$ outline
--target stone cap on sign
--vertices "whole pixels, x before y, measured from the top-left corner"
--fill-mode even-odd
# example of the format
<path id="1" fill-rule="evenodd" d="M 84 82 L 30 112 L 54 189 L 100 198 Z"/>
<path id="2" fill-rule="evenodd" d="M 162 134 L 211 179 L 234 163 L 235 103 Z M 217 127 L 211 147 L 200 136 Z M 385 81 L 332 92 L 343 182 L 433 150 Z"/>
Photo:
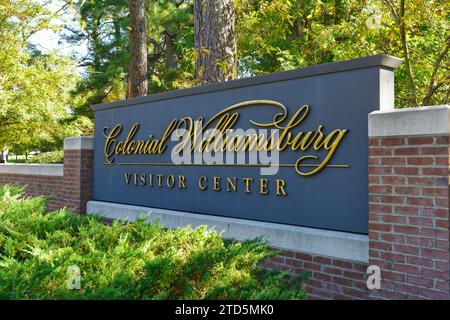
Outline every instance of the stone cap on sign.
<path id="1" fill-rule="evenodd" d="M 243 241 L 260 237 L 264 240 L 270 241 L 271 246 L 278 249 L 308 253 L 364 263 L 368 262 L 368 235 L 320 229 L 242 219 L 162 209 L 90 200 L 87 204 L 87 214 L 100 216 L 109 219 L 117 219 L 131 222 L 144 215 L 147 221 L 157 221 L 167 228 L 175 228 L 189 226 L 195 228 L 202 225 L 206 225 L 221 233 L 224 238 Z"/>
<path id="2" fill-rule="evenodd" d="M 151 102 L 168 99 L 199 94 L 251 86 L 268 83 L 309 77 L 323 75 L 332 73 L 349 71 L 374 67 L 391 71 L 397 68 L 401 64 L 402 59 L 382 54 L 330 63 L 322 64 L 288 71 L 233 80 L 220 83 L 200 86 L 186 89 L 174 90 L 126 100 L 97 104 L 91 107 L 93 111 L 97 111 Z"/>
<path id="3" fill-rule="evenodd" d="M 69 137 L 64 139 L 64 150 L 93 150 L 94 146 L 94 137 L 92 136 L 81 136 L 77 137 Z"/>
<path id="4" fill-rule="evenodd" d="M 368 133 L 369 137 L 409 136 L 420 135 L 444 135 L 450 133 L 450 105 L 444 105 L 442 106 L 432 106 L 398 109 L 385 111 L 383 110 L 371 112 L 368 117 Z"/>

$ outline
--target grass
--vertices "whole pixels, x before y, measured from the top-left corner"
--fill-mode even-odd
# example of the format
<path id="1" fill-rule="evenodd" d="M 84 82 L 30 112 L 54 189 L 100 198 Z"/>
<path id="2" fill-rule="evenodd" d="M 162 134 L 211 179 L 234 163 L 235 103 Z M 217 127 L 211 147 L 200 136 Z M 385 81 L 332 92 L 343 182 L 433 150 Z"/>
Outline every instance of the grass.
<path id="1" fill-rule="evenodd" d="M 276 253 L 267 251 L 268 245 L 257 240 L 246 242 L 230 242 L 222 240 L 220 234 L 204 226 L 194 229 L 188 227 L 166 230 L 158 223 L 145 223 L 141 220 L 136 223 L 115 222 L 108 227 L 97 217 L 73 215 L 69 210 L 46 212 L 44 198 L 24 198 L 22 187 L 0 186 L 0 299 L 305 299 L 302 283 L 307 274 L 294 278 L 288 277 L 286 273 L 278 271 L 269 272 L 259 267 L 261 262 Z M 67 267 L 77 265 L 81 271 L 81 286 L 79 290 L 67 289 Z"/>
<path id="2" fill-rule="evenodd" d="M 16 155 L 18 156 L 13 155 L 9 155 L 7 163 L 27 163 L 27 161 L 25 157 L 25 155 Z M 31 156 L 28 156 L 28 158 L 31 158 Z"/>

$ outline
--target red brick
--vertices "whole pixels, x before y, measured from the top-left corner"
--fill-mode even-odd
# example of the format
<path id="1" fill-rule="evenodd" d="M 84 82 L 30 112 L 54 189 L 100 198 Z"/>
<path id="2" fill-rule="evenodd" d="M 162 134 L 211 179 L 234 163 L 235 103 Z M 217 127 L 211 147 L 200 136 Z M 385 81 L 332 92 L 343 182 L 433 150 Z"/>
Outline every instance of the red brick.
<path id="1" fill-rule="evenodd" d="M 317 271 L 320 270 L 320 265 L 312 263 L 306 262 L 304 262 L 304 266 L 305 270 L 313 271 Z"/>
<path id="2" fill-rule="evenodd" d="M 435 165 L 438 166 L 448 166 L 450 163 L 450 158 L 447 156 L 439 157 L 441 156 L 436 156 L 435 159 Z"/>
<path id="3" fill-rule="evenodd" d="M 342 270 L 338 268 L 330 267 L 324 267 L 323 270 L 326 273 L 336 275 L 342 275 Z"/>
<path id="4" fill-rule="evenodd" d="M 403 263 L 405 262 L 405 258 L 404 255 L 396 253 L 380 251 L 379 256 L 380 254 L 380 258 L 385 260 L 386 262 L 390 262 L 390 263 L 394 262 Z"/>
<path id="5" fill-rule="evenodd" d="M 447 136 L 437 136 L 439 137 L 435 137 L 435 140 L 436 144 L 440 145 L 440 144 L 444 145 L 448 145 L 449 143 L 449 137 Z"/>
<path id="6" fill-rule="evenodd" d="M 405 254 L 414 255 L 418 255 L 419 253 L 419 248 L 417 247 L 406 245 L 394 245 L 393 248 L 393 252 L 403 253 Z"/>
<path id="7" fill-rule="evenodd" d="M 408 217 L 409 225 L 420 226 L 428 227 L 432 227 L 433 225 L 434 224 L 432 219 L 423 217 Z"/>
<path id="8" fill-rule="evenodd" d="M 379 162 L 380 165 L 385 165 L 396 166 L 394 165 L 400 166 L 404 165 L 407 163 L 405 158 L 397 157 L 390 157 L 388 158 L 379 158 L 380 161 Z"/>
<path id="9" fill-rule="evenodd" d="M 449 216 L 449 212 L 448 210 L 440 209 L 428 208 L 424 208 L 422 212 L 423 215 L 429 217 L 446 218 Z M 448 203 L 448 200 L 447 201 Z"/>
<path id="10" fill-rule="evenodd" d="M 391 174 L 392 172 L 392 168 L 388 167 L 370 166 L 369 167 L 369 174 L 376 175 L 384 175 Z"/>
<path id="11" fill-rule="evenodd" d="M 433 249 L 427 248 L 422 248 L 421 251 L 421 256 L 424 257 L 430 257 L 428 258 L 443 260 L 448 261 L 449 259 L 449 252 L 447 251 Z"/>
<path id="12" fill-rule="evenodd" d="M 407 258 L 406 256 L 406 263 L 409 264 L 419 266 L 431 267 L 433 264 L 433 260 L 432 260 L 428 258 L 416 257 L 412 256 L 408 256 Z"/>
<path id="13" fill-rule="evenodd" d="M 402 234 L 395 234 L 388 233 L 384 234 L 381 234 L 380 237 L 383 240 L 391 242 L 400 243 L 405 243 L 405 236 Z"/>
<path id="14" fill-rule="evenodd" d="M 436 218 L 435 223 L 436 228 L 440 228 L 447 229 L 449 228 L 449 222 L 450 221 L 441 219 L 437 219 Z"/>
<path id="15" fill-rule="evenodd" d="M 407 148 L 398 148 L 394 149 L 394 155 L 406 156 L 411 155 L 419 155 L 420 153 L 420 149 L 418 148 L 409 147 Z"/>
<path id="16" fill-rule="evenodd" d="M 285 263 L 290 267 L 303 267 L 303 262 L 301 261 L 291 259 L 287 258 L 286 259 Z"/>
<path id="17" fill-rule="evenodd" d="M 393 270 L 407 274 L 419 275 L 419 268 L 415 266 L 411 265 L 399 264 L 394 264 L 393 266 Z"/>
<path id="18" fill-rule="evenodd" d="M 408 185 L 421 186 L 430 186 L 434 185 L 434 182 L 433 178 L 425 177 L 408 177 Z"/>
<path id="19" fill-rule="evenodd" d="M 385 215 L 383 216 L 382 217 L 382 222 L 388 223 L 399 224 L 406 224 L 407 220 L 405 216 L 391 215 Z"/>
<path id="20" fill-rule="evenodd" d="M 359 272 L 349 271 L 344 271 L 343 276 L 348 278 L 356 280 L 360 280 L 360 281 L 364 280 L 365 276 L 365 274 L 357 273 Z"/>
<path id="21" fill-rule="evenodd" d="M 436 198 L 435 200 L 434 198 L 435 206 L 438 207 L 449 208 L 449 199 L 443 198 Z"/>
<path id="22" fill-rule="evenodd" d="M 425 277 L 434 278 L 441 280 L 447 280 L 448 278 L 448 269 L 447 271 L 443 271 L 430 268 L 421 268 L 421 276 Z"/>
<path id="23" fill-rule="evenodd" d="M 312 261 L 312 257 L 311 256 L 307 254 L 301 253 L 296 252 L 295 254 L 295 258 L 300 260 L 307 261 Z"/>
<path id="24" fill-rule="evenodd" d="M 436 281 L 436 283 L 435 288 L 439 290 L 446 291 L 448 292 L 450 289 L 450 285 L 448 281 Z"/>
<path id="25" fill-rule="evenodd" d="M 352 267 L 352 263 L 347 261 L 342 260 L 334 259 L 332 264 L 335 266 L 345 269 L 351 269 Z"/>
<path id="26" fill-rule="evenodd" d="M 395 194 L 400 195 L 419 195 L 419 188 L 415 187 L 405 186 L 396 186 L 394 190 Z"/>
<path id="27" fill-rule="evenodd" d="M 341 285 L 350 287 L 353 286 L 353 281 L 351 280 L 340 277 L 335 277 L 337 276 L 333 277 L 333 281 L 338 284 Z"/>
<path id="28" fill-rule="evenodd" d="M 407 141 L 403 138 L 391 137 L 389 138 L 382 138 L 380 142 L 382 146 L 395 146 L 404 145 L 406 142 Z"/>
<path id="29" fill-rule="evenodd" d="M 429 136 L 425 136 L 427 137 L 411 137 L 407 139 L 407 143 L 410 145 L 423 145 L 432 144 L 433 142 L 433 137 Z"/>
<path id="30" fill-rule="evenodd" d="M 419 213 L 419 209 L 417 207 L 403 206 L 395 206 L 394 209 L 394 213 L 398 214 L 402 214 L 415 215 Z"/>
<path id="31" fill-rule="evenodd" d="M 448 292 L 445 292 L 427 289 L 421 289 L 421 294 L 426 297 L 432 299 L 437 300 L 441 300 L 445 299 L 447 300 L 449 299 L 449 295 Z"/>
<path id="32" fill-rule="evenodd" d="M 384 279 L 395 281 L 404 282 L 406 277 L 406 275 L 402 273 L 399 273 L 387 271 L 382 270 L 381 275 Z"/>
<path id="33" fill-rule="evenodd" d="M 433 204 L 433 200 L 429 198 L 413 197 L 408 197 L 406 202 L 409 204 L 413 205 L 424 206 L 432 206 Z"/>
<path id="34" fill-rule="evenodd" d="M 426 175 L 431 175 L 442 176 L 450 174 L 448 168 L 434 168 L 430 167 L 432 168 L 423 168 L 423 174 Z"/>
<path id="35" fill-rule="evenodd" d="M 369 222 L 369 230 L 380 231 L 390 231 L 392 230 L 392 226 L 388 224 L 383 224 L 371 222 Z"/>
<path id="36" fill-rule="evenodd" d="M 411 158 L 407 158 L 407 161 L 408 165 L 427 166 L 429 166 L 433 164 L 434 163 L 434 159 L 430 157 L 409 157 Z"/>
<path id="37" fill-rule="evenodd" d="M 449 195 L 449 190 L 447 187 L 446 189 L 442 188 L 423 188 L 422 191 L 422 195 L 427 196 L 444 197 L 448 197 Z"/>
<path id="38" fill-rule="evenodd" d="M 380 182 L 380 177 L 378 176 L 369 176 L 369 184 L 379 184 Z"/>
<path id="39" fill-rule="evenodd" d="M 408 226 L 400 226 L 395 225 L 394 227 L 393 225 L 394 231 L 394 232 L 399 233 L 405 235 L 415 235 L 419 234 L 419 229 L 418 227 Z"/>
<path id="40" fill-rule="evenodd" d="M 382 197 L 381 195 L 381 200 L 384 204 L 385 203 L 402 204 L 405 203 L 405 197 L 399 196 L 391 196 L 383 195 Z"/>
<path id="41" fill-rule="evenodd" d="M 391 194 L 392 192 L 392 188 L 391 186 L 379 185 L 370 185 L 369 188 L 369 192 L 373 193 L 386 194 Z"/>
<path id="42" fill-rule="evenodd" d="M 421 235 L 435 238 L 444 239 L 448 240 L 449 236 L 449 230 L 436 229 L 432 228 L 422 228 L 420 232 Z"/>
<path id="43" fill-rule="evenodd" d="M 295 255 L 295 253 L 291 251 L 284 251 L 280 254 L 283 256 L 293 258 Z"/>
<path id="44" fill-rule="evenodd" d="M 390 155 L 392 154 L 392 150 L 387 148 L 378 148 L 372 147 L 370 148 L 369 149 L 369 156 L 385 156 Z"/>
<path id="45" fill-rule="evenodd" d="M 394 185 L 404 185 L 406 182 L 406 177 L 400 176 L 382 176 L 381 179 L 383 184 Z"/>
<path id="46" fill-rule="evenodd" d="M 419 173 L 419 172 L 418 168 L 412 167 L 394 167 L 394 174 L 399 175 L 418 175 Z M 425 171 L 425 168 L 424 169 Z"/>
<path id="47" fill-rule="evenodd" d="M 313 272 L 312 275 L 313 278 L 318 280 L 330 282 L 332 281 L 332 279 L 330 275 L 318 272 Z"/>
<path id="48" fill-rule="evenodd" d="M 440 146 L 436 147 L 425 147 L 421 148 L 421 151 L 423 155 L 447 155 L 447 157 L 449 153 L 449 149 L 448 146 Z"/>
<path id="49" fill-rule="evenodd" d="M 331 259 L 323 257 L 317 256 L 313 258 L 313 260 L 316 264 L 317 263 L 324 265 L 331 265 L 332 263 Z"/>
<path id="50" fill-rule="evenodd" d="M 370 248 L 374 250 L 392 251 L 392 244 L 390 243 L 374 241 L 370 241 Z"/>

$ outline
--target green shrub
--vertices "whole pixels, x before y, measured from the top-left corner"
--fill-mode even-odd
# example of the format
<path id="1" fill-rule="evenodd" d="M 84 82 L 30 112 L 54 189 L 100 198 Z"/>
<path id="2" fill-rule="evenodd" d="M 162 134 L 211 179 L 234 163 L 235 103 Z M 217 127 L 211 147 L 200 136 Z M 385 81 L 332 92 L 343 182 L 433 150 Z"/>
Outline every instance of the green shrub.
<path id="1" fill-rule="evenodd" d="M 218 233 L 205 227 L 193 229 L 189 227 L 166 230 L 159 224 L 140 221 L 136 223 L 114 222 L 111 226 L 104 225 L 99 217 L 73 215 L 68 209 L 49 213 L 45 211 L 45 198 L 24 198 L 22 188 L 11 186 L 0 186 L 0 299 L 304 299 L 302 280 L 306 275 L 292 279 L 280 271 L 268 272 L 259 267 L 260 262 L 274 254 L 267 251 L 267 244 L 258 241 L 240 242 L 223 241 Z M 72 265 L 78 265 L 81 271 L 81 290 L 67 290 L 67 268 Z"/>
<path id="2" fill-rule="evenodd" d="M 63 163 L 64 155 L 64 154 L 63 150 L 57 150 L 59 151 L 54 151 L 42 153 L 40 154 L 29 158 L 27 162 L 29 163 L 44 164 L 58 164 Z"/>

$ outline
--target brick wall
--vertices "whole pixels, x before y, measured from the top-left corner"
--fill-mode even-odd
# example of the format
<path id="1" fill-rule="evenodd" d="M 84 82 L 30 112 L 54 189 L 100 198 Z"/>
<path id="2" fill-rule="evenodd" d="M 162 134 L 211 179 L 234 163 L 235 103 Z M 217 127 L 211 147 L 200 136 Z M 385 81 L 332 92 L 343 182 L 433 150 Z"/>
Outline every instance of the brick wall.
<path id="1" fill-rule="evenodd" d="M 14 166 L 16 165 L 0 165 L 1 166 L 9 166 L 8 170 L 16 173 L 6 173 L 0 170 L 0 184 L 14 184 L 26 186 L 26 194 L 30 196 L 49 196 L 49 200 L 47 206 L 48 210 L 55 210 L 64 207 L 72 209 L 77 214 L 86 212 L 86 202 L 91 199 L 92 195 L 93 142 L 93 137 L 71 137 L 64 140 L 64 157 L 63 172 L 59 175 L 45 175 L 45 169 L 43 174 L 36 170 L 28 170 L 27 165 Z M 33 169 L 38 169 L 39 165 L 32 165 Z M 31 173 L 29 171 L 37 171 Z"/>
<path id="2" fill-rule="evenodd" d="M 435 135 L 431 136 L 417 136 L 370 138 L 369 201 L 369 248 L 370 264 L 380 265 L 382 272 L 382 289 L 371 294 L 375 297 L 397 299 L 449 299 L 449 293 L 449 139 L 448 135 Z"/>
<path id="3" fill-rule="evenodd" d="M 86 209 L 86 202 L 92 198 L 92 182 L 93 160 L 93 150 L 79 149 L 73 150 L 64 150 L 64 178 L 63 187 L 64 185 L 63 198 L 66 206 L 73 209 L 77 213 L 84 213 Z"/>
<path id="4" fill-rule="evenodd" d="M 335 300 L 366 299 L 368 295 L 368 290 L 366 284 L 366 276 L 367 264 L 334 258 L 289 251 L 284 251 L 283 253 L 267 260 L 263 263 L 263 267 L 271 270 L 276 269 L 286 271 L 293 275 L 298 275 L 306 271 L 310 271 L 310 277 L 305 283 L 305 287 L 308 299 L 331 299 Z"/>
<path id="5" fill-rule="evenodd" d="M 13 184 L 26 186 L 26 194 L 30 196 L 48 196 L 49 198 L 47 205 L 48 210 L 55 210 L 64 206 L 63 196 L 63 190 L 61 187 L 63 183 L 63 176 L 35 175 L 14 174 L 6 173 L 0 173 L 0 184 Z"/>

